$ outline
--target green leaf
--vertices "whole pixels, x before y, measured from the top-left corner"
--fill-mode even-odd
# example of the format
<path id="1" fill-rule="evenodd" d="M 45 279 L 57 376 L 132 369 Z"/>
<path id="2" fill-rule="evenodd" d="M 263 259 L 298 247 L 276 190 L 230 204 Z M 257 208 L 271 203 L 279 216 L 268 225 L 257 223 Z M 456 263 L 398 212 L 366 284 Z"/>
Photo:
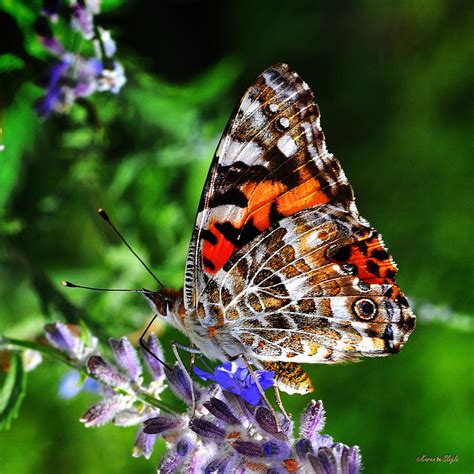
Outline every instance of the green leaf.
<path id="1" fill-rule="evenodd" d="M 21 69 L 24 67 L 24 61 L 19 57 L 9 53 L 0 55 L 0 72 L 6 72 Z"/>
<path id="2" fill-rule="evenodd" d="M 79 323 L 81 328 L 80 339 L 84 346 L 90 346 L 92 342 L 92 335 L 88 327 L 85 322 L 81 319 Z"/>
<path id="3" fill-rule="evenodd" d="M 12 420 L 17 418 L 20 406 L 26 391 L 26 372 L 24 371 L 23 364 L 20 353 L 16 351 L 12 353 L 12 355 L 9 368 L 0 391 L 0 430 L 9 430 Z"/>

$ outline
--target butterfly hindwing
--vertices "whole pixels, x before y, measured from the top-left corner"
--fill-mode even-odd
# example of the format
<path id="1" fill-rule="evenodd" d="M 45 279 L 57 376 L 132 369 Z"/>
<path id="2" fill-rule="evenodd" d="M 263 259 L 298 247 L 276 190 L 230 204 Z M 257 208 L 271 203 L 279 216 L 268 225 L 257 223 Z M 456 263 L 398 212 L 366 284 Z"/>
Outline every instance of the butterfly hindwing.
<path id="1" fill-rule="evenodd" d="M 208 327 L 222 328 L 225 334 L 231 333 L 256 360 L 299 362 L 335 362 L 355 360 L 361 356 L 379 356 L 397 352 L 403 345 L 414 326 L 414 317 L 391 274 L 383 278 L 369 273 L 366 268 L 372 257 L 363 260 L 360 256 L 351 263 L 338 261 L 348 253 L 346 248 L 374 247 L 375 232 L 356 216 L 333 205 L 303 210 L 279 222 L 234 254 L 208 284 L 202 300 L 209 303 L 219 301 L 221 304 L 199 304 L 198 315 L 202 324 Z"/>

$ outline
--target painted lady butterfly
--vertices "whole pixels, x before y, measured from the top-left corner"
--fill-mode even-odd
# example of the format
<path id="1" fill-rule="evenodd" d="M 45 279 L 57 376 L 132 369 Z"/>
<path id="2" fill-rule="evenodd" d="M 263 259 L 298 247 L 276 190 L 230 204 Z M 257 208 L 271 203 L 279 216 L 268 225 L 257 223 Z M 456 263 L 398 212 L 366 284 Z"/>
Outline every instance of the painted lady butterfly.
<path id="1" fill-rule="evenodd" d="M 285 63 L 266 69 L 244 94 L 222 137 L 210 169 L 200 203 L 187 259 L 184 289 L 177 291 L 165 289 L 147 295 L 151 305 L 161 316 L 187 335 L 199 350 L 209 358 L 223 361 L 241 354 L 256 366 L 275 371 L 275 379 L 280 388 L 290 393 L 305 393 L 312 390 L 311 381 L 298 363 L 334 363 L 357 360 L 360 356 L 385 356 L 399 351 L 415 327 L 415 318 L 406 299 L 394 280 L 398 269 L 385 247 L 381 237 L 358 212 L 351 187 L 338 161 L 327 151 L 318 108 L 308 85 Z"/>

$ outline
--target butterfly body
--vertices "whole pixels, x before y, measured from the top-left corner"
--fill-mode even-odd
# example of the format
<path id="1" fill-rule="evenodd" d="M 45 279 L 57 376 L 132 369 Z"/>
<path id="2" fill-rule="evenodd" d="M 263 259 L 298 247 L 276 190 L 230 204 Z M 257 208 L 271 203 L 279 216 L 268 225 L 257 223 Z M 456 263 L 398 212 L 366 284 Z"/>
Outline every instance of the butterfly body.
<path id="1" fill-rule="evenodd" d="M 397 269 L 380 236 L 358 212 L 351 187 L 338 161 L 327 151 L 317 108 L 310 88 L 287 65 L 281 64 L 266 69 L 246 92 L 229 123 L 216 152 L 199 206 L 187 260 L 183 290 L 173 296 L 158 291 L 151 299 L 157 311 L 185 333 L 208 358 L 223 360 L 242 354 L 255 365 L 274 369 L 281 388 L 302 393 L 312 388 L 299 363 L 333 363 L 358 360 L 361 356 L 384 356 L 399 351 L 414 328 L 415 318 L 394 279 Z"/>

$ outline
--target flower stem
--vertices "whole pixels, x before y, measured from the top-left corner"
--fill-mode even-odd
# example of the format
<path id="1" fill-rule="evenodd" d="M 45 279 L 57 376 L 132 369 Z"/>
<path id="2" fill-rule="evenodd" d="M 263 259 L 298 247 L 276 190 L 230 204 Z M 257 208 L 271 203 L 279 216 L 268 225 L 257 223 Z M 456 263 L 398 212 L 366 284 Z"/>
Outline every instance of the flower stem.
<path id="1" fill-rule="evenodd" d="M 80 361 L 71 358 L 63 352 L 53 347 L 35 342 L 31 341 L 21 340 L 11 338 L 1 335 L 0 338 L 0 349 L 15 350 L 30 349 L 38 352 L 48 357 L 63 363 L 82 373 L 87 376 L 101 382 L 95 376 L 89 373 L 84 365 Z M 159 400 L 143 391 L 144 390 L 137 390 L 132 393 L 139 401 L 152 407 L 171 413 L 178 413 L 179 411 L 161 400 Z M 118 393 L 130 395 L 127 391 L 118 388 L 112 387 L 114 391 Z"/>

